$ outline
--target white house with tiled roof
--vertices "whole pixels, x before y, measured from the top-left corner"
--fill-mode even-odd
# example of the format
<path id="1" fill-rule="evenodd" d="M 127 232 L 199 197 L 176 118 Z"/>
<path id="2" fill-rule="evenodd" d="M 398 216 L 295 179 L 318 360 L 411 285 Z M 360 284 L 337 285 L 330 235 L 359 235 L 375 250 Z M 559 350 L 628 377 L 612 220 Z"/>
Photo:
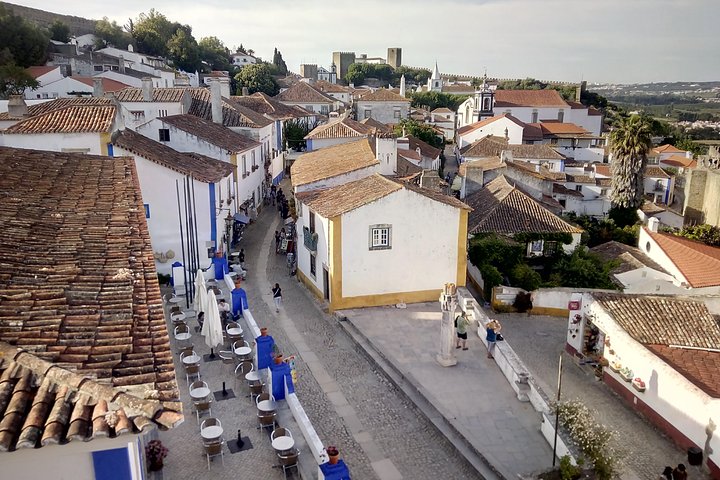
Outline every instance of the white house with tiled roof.
<path id="1" fill-rule="evenodd" d="M 134 157 L 157 269 L 160 274 L 171 274 L 172 264 L 179 259 L 182 248 L 188 248 L 188 238 L 181 244 L 181 223 L 177 215 L 168 215 L 178 209 L 177 187 L 181 192 L 183 205 L 186 200 L 193 207 L 197 241 L 196 251 L 207 252 L 207 242 L 213 242 L 217 250 L 226 250 L 226 242 L 221 241 L 226 233 L 225 218 L 238 212 L 234 203 L 230 199 L 234 167 L 231 163 L 221 161 L 196 153 L 183 153 L 126 128 L 116 136 L 113 141 L 115 155 Z"/>
<path id="2" fill-rule="evenodd" d="M 261 144 L 222 125 L 188 114 L 164 117 L 152 120 L 137 127 L 136 131 L 142 135 L 162 143 L 179 152 L 197 153 L 231 164 L 235 167 L 232 183 L 229 188 L 236 209 L 250 209 L 249 213 L 259 207 L 264 193 L 262 189 L 264 173 Z"/>
<path id="3" fill-rule="evenodd" d="M 306 142 L 306 151 L 310 152 L 316 150 L 326 147 L 343 143 L 351 142 L 368 136 L 371 132 L 371 128 L 348 117 L 333 120 L 318 126 L 307 134 L 304 138 Z"/>
<path id="4" fill-rule="evenodd" d="M 387 89 L 378 89 L 373 92 L 368 93 L 364 95 L 355 102 L 355 108 L 357 119 L 360 120 L 371 118 L 385 124 L 397 124 L 402 120 L 408 118 L 410 105 L 410 100 L 402 96 Z"/>
<path id="5" fill-rule="evenodd" d="M 710 298 L 688 298 L 679 296 L 637 295 L 614 293 L 574 293 L 570 299 L 566 349 L 576 360 L 588 360 L 594 365 L 601 356 L 608 361 L 608 365 L 595 367 L 600 370 L 602 380 L 628 405 L 639 412 L 670 437 L 684 452 L 690 447 L 696 447 L 703 452 L 703 461 L 713 478 L 720 478 L 720 437 L 714 433 L 720 413 L 720 329 L 718 304 Z"/>
<path id="6" fill-rule="evenodd" d="M 645 195 L 652 198 L 653 203 L 657 203 L 665 205 L 672 205 L 674 198 L 674 192 L 675 176 L 668 173 L 658 166 L 652 165 L 646 166 L 643 178 L 644 191 Z"/>
<path id="7" fill-rule="evenodd" d="M 492 136 L 503 139 L 507 139 L 508 142 L 514 144 L 522 144 L 525 124 L 513 116 L 508 114 L 502 114 L 497 116 L 484 119 L 480 121 L 458 128 L 456 132 L 456 149 L 460 149 L 477 141 L 485 137 Z"/>
<path id="8" fill-rule="evenodd" d="M 298 106 L 312 112 L 328 116 L 330 112 L 334 112 L 340 109 L 342 102 L 323 92 L 315 88 L 308 83 L 300 81 L 294 84 L 273 98 L 286 105 Z"/>
<path id="9" fill-rule="evenodd" d="M 331 310 L 430 301 L 436 301 L 443 283 L 452 282 L 460 286 L 465 285 L 466 271 L 467 218 L 469 207 L 455 198 L 413 185 L 390 179 L 376 173 L 332 187 L 295 193 L 299 216 L 297 226 L 299 236 L 298 255 L 298 278 L 318 297 L 327 301 Z M 412 275 L 408 275 L 408 265 L 412 265 Z"/>

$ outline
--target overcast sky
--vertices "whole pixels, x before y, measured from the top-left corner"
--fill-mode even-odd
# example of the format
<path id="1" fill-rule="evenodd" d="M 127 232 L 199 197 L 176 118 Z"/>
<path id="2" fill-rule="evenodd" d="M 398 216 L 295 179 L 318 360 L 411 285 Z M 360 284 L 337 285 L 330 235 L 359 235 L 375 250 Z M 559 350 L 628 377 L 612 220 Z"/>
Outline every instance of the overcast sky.
<path id="1" fill-rule="evenodd" d="M 59 2 L 44 0 L 16 0 L 12 3 L 95 19 L 105 16 L 122 24 L 153 7 L 172 20 L 191 25 L 196 39 L 211 35 L 219 37 L 230 48 L 242 44 L 267 60 L 272 60 L 273 47 L 279 47 L 290 70 L 298 72 L 301 62 L 330 66 L 332 51 L 351 51 L 385 58 L 388 47 L 402 47 L 404 65 L 431 68 L 436 60 L 442 73 L 480 74 L 486 66 L 489 76 L 501 78 L 534 78 L 550 80 L 627 83 L 639 82 L 720 80 L 720 39 L 717 28 L 720 11 L 720 0 L 308 0 L 121 0 L 66 0 Z"/>

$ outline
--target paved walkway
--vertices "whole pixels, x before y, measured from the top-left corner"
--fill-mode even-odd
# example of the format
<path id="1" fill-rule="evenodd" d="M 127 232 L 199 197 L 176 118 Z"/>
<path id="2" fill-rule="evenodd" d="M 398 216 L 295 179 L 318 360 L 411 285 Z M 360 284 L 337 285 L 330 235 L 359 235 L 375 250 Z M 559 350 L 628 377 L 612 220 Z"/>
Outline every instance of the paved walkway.
<path id="1" fill-rule="evenodd" d="M 468 351 L 456 350 L 458 364 L 453 367 L 441 367 L 434 359 L 438 351 L 441 314 L 438 303 L 409 304 L 406 309 L 386 307 L 347 310 L 336 313 L 346 316 L 351 324 L 429 401 L 452 426 L 506 478 L 512 478 L 549 467 L 552 462 L 552 451 L 539 432 L 541 417 L 529 403 L 520 402 L 493 361 L 486 358 L 487 350 L 474 333 L 469 332 Z"/>

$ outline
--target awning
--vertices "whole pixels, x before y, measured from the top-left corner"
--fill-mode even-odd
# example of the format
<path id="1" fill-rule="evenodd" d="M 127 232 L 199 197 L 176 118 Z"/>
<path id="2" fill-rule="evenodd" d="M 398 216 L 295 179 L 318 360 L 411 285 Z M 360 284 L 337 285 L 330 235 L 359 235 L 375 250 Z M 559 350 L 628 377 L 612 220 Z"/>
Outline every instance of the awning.
<path id="1" fill-rule="evenodd" d="M 250 220 L 249 217 L 241 213 L 235 213 L 233 217 L 235 221 L 245 224 L 249 224 Z"/>

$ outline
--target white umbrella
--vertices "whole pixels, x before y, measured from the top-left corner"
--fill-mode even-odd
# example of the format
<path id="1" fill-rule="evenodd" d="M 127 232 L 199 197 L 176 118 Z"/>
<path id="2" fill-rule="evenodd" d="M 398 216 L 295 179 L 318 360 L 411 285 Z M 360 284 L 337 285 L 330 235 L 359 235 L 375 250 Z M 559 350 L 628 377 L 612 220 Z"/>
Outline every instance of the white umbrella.
<path id="1" fill-rule="evenodd" d="M 207 300 L 208 304 L 204 323 L 201 332 L 205 339 L 206 344 L 212 349 L 218 345 L 223 344 L 223 329 L 215 293 L 212 291 L 207 294 Z"/>
<path id="2" fill-rule="evenodd" d="M 196 312 L 205 311 L 203 307 L 205 306 L 207 302 L 202 303 L 203 297 L 199 292 L 206 292 L 207 288 L 205 283 L 205 279 L 202 270 L 198 269 L 196 277 L 194 283 L 195 287 L 194 308 Z"/>

